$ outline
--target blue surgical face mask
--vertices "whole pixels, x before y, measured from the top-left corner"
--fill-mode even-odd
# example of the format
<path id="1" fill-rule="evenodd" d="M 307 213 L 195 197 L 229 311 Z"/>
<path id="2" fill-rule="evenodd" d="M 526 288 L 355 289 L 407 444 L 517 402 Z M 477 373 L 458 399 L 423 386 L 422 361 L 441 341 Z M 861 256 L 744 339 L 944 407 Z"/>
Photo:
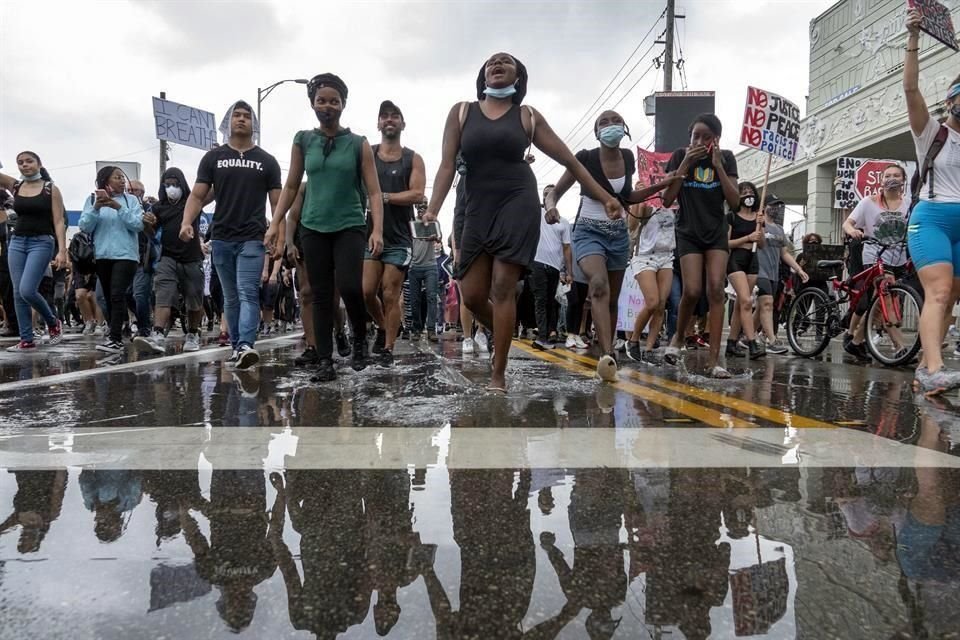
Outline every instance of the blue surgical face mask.
<path id="1" fill-rule="evenodd" d="M 617 124 L 602 128 L 598 133 L 598 138 L 603 145 L 612 148 L 618 147 L 622 139 L 625 135 L 625 127 L 621 124 Z"/>
<path id="2" fill-rule="evenodd" d="M 956 104 L 950 107 L 950 114 L 954 116 L 954 118 L 960 119 L 960 104 Z"/>
<path id="3" fill-rule="evenodd" d="M 501 88 L 495 88 L 487 86 L 484 90 L 484 94 L 491 97 L 504 99 L 513 96 L 517 91 L 516 85 L 511 85 Z"/>
<path id="4" fill-rule="evenodd" d="M 21 175 L 21 180 L 23 181 L 30 182 L 42 180 L 42 176 L 39 171 L 31 176 L 25 176 Z"/>

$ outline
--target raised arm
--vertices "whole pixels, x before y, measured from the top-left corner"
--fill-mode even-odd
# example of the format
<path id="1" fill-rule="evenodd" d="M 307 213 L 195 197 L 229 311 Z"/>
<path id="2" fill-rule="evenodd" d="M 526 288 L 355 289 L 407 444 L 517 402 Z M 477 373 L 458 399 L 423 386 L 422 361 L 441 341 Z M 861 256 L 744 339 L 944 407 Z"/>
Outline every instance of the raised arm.
<path id="1" fill-rule="evenodd" d="M 920 28 L 922 17 L 918 10 L 914 9 L 908 12 L 906 26 L 908 34 L 904 64 L 903 86 L 907 105 L 909 122 L 913 134 L 918 136 L 922 134 L 930 119 L 929 112 L 924 98 L 919 89 L 919 50 Z"/>
<path id="2" fill-rule="evenodd" d="M 423 218 L 425 222 L 432 222 L 436 220 L 439 211 L 453 182 L 455 173 L 456 157 L 460 149 L 460 130 L 459 113 L 462 103 L 456 103 L 449 112 L 445 124 L 442 143 L 441 161 L 435 177 L 429 203 Z"/>

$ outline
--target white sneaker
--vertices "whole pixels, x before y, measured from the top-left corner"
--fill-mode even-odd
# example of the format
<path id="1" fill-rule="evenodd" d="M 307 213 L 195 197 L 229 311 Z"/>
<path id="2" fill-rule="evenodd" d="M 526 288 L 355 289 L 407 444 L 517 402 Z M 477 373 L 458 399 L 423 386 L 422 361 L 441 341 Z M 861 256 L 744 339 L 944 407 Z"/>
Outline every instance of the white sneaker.
<path id="1" fill-rule="evenodd" d="M 614 351 L 621 352 L 625 351 L 626 346 L 626 342 L 622 339 L 617 339 L 614 343 Z"/>
<path id="2" fill-rule="evenodd" d="M 89 321 L 84 324 L 84 327 L 82 331 L 82 335 L 94 335 L 97 325 L 95 321 Z"/>
<path id="3" fill-rule="evenodd" d="M 184 352 L 195 352 L 200 349 L 199 338 L 198 334 L 192 333 L 188 333 L 185 338 L 183 349 Z"/>
<path id="4" fill-rule="evenodd" d="M 104 322 L 95 328 L 93 335 L 98 336 L 102 336 L 108 334 L 108 325 Z"/>
<path id="5" fill-rule="evenodd" d="M 462 354 L 471 354 L 475 353 L 475 341 L 471 338 L 464 338 L 462 345 Z"/>
<path id="6" fill-rule="evenodd" d="M 478 331 L 475 336 L 474 341 L 475 342 L 479 352 L 482 354 L 489 353 L 489 346 L 487 337 L 484 331 Z"/>
<path id="7" fill-rule="evenodd" d="M 575 336 L 572 334 L 568 334 L 566 338 L 565 344 L 565 348 L 572 349 L 576 347 Z"/>
<path id="8" fill-rule="evenodd" d="M 165 353 L 165 336 L 161 333 L 155 331 L 149 336 L 138 336 L 134 338 L 133 342 L 135 346 L 139 351 L 144 352 Z"/>
<path id="9" fill-rule="evenodd" d="M 583 339 L 580 335 L 575 335 L 575 345 L 577 349 L 589 349 L 589 345 Z"/>
<path id="10" fill-rule="evenodd" d="M 604 355 L 599 361 L 597 367 L 597 374 L 600 379 L 607 382 L 617 382 L 617 371 L 618 369 L 616 360 L 610 355 Z"/>

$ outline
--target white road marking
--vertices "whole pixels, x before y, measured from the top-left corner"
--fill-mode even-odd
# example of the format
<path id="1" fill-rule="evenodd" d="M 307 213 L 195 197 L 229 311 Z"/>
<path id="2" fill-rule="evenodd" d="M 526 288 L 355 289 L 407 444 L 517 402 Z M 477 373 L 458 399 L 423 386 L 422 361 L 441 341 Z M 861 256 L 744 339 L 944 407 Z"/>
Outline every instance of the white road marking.
<path id="1" fill-rule="evenodd" d="M 671 468 L 922 467 L 960 467 L 960 458 L 853 430 L 809 428 L 786 436 L 782 428 L 719 429 L 711 428 L 581 429 L 569 428 L 443 428 L 298 427 L 288 431 L 280 427 L 155 427 L 139 429 L 78 429 L 68 432 L 34 429 L 0 439 L 0 469 L 43 469 L 90 466 L 99 469 L 196 469 L 201 454 L 220 469 L 262 469 L 271 443 L 279 438 L 292 443 L 282 462 L 273 462 L 268 466 L 298 469 L 397 469 L 438 466 L 456 469 L 587 468 Z M 64 451 L 64 438 L 73 434 L 70 450 Z"/>

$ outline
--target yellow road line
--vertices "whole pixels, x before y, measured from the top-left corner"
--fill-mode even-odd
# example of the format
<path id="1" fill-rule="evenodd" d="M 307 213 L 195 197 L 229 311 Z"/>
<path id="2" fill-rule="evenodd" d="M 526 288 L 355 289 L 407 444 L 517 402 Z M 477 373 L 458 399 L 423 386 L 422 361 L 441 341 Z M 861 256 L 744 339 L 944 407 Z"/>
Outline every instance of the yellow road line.
<path id="1" fill-rule="evenodd" d="M 775 423 L 795 428 L 836 428 L 836 425 L 736 398 L 681 383 L 674 382 L 654 375 L 644 373 L 628 368 L 620 368 L 630 377 L 671 391 L 687 395 L 703 401 L 718 405 Z M 553 356 L 568 360 L 574 360 L 593 367 L 597 365 L 597 359 L 563 350 L 562 355 L 552 352 Z M 536 355 L 543 353 L 531 349 L 530 352 Z"/>
<path id="2" fill-rule="evenodd" d="M 758 426 L 753 423 L 723 412 L 697 404 L 681 398 L 625 380 L 621 380 L 615 383 L 608 383 L 614 387 L 637 397 L 650 401 L 678 414 L 683 415 L 713 427 L 751 428 Z M 513 347 L 572 372 L 590 377 L 595 376 L 595 371 L 584 366 L 553 355 L 549 353 L 536 351 L 522 343 L 514 342 Z"/>

